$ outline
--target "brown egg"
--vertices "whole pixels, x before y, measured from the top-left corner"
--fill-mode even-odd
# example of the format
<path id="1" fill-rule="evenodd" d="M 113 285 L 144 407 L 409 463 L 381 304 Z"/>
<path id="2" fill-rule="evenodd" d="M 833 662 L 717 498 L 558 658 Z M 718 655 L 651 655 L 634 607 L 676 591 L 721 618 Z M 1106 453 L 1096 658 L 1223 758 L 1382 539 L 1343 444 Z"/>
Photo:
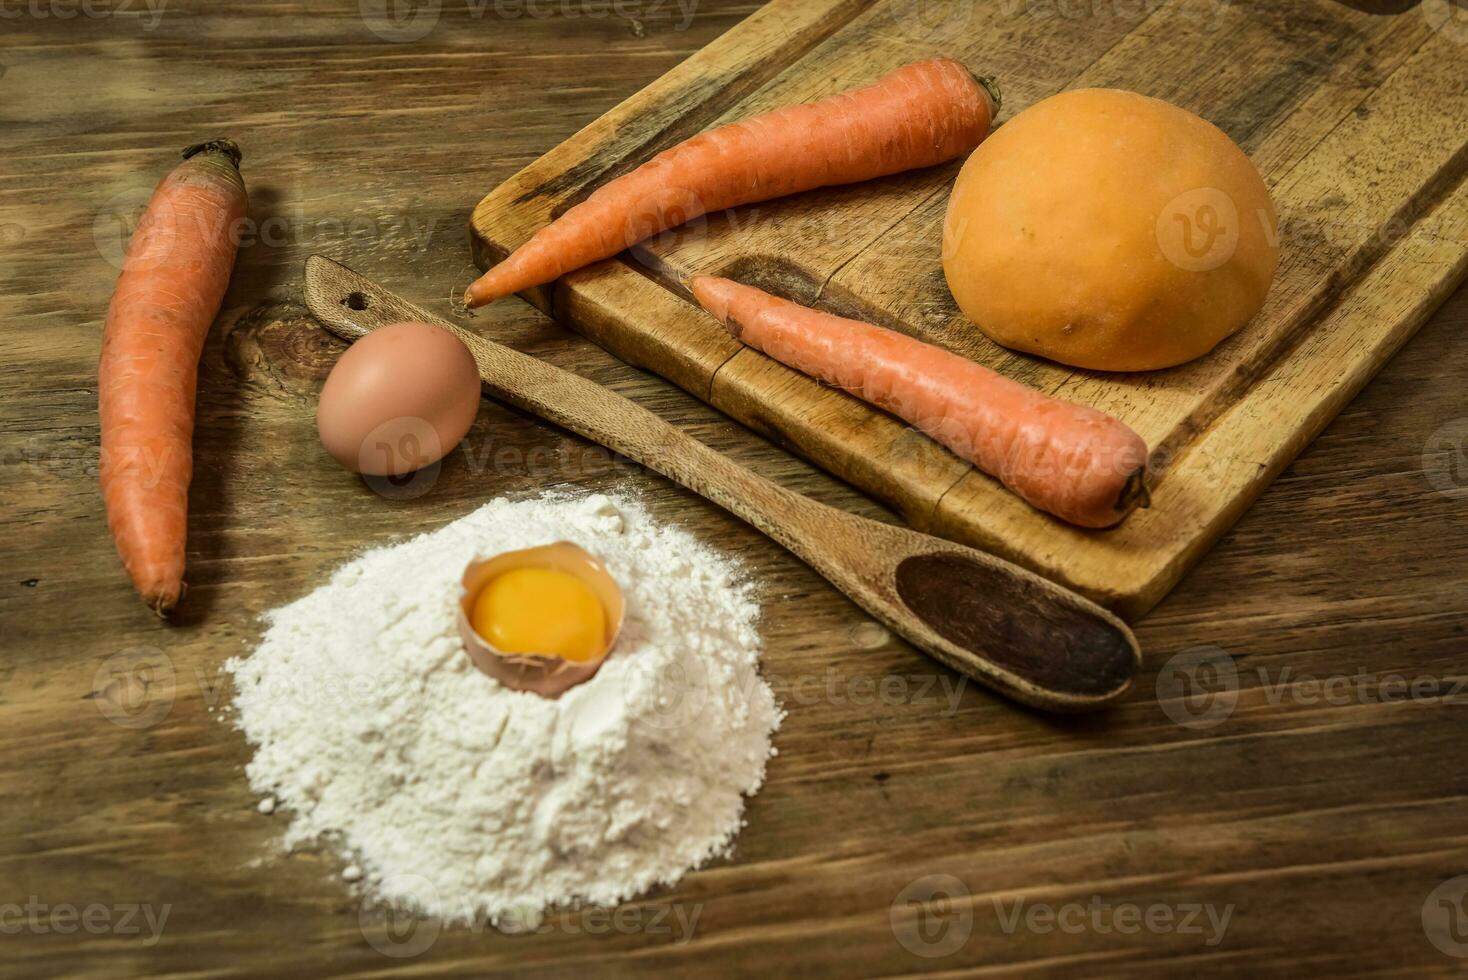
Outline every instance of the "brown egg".
<path id="1" fill-rule="evenodd" d="M 337 361 L 324 384 L 318 404 L 317 427 L 323 445 L 341 464 L 356 472 L 374 476 L 401 476 L 440 460 L 461 441 L 474 421 L 480 402 L 480 381 L 475 361 L 466 346 L 450 332 L 432 324 L 408 322 L 381 327 L 355 342 Z"/>

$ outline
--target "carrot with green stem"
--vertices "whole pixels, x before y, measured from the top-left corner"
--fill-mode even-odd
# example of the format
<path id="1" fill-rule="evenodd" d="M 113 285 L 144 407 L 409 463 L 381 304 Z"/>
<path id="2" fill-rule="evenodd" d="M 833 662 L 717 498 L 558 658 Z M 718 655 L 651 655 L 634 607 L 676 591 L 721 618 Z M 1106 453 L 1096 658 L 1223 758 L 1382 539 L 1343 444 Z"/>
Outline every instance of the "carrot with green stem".
<path id="1" fill-rule="evenodd" d="M 170 610 L 182 595 L 198 364 L 208 330 L 222 303 L 236 257 L 238 224 L 247 214 L 246 190 L 238 168 L 241 153 L 233 141 L 217 139 L 185 148 L 182 162 L 159 182 L 129 243 L 104 326 L 98 381 L 101 451 L 100 477 L 110 528 L 123 563 L 141 597 L 160 615 Z"/>
<path id="2" fill-rule="evenodd" d="M 991 79 L 978 79 L 955 59 L 939 58 L 909 64 L 868 85 L 815 102 L 775 110 L 710 130 L 668 149 L 626 175 L 614 179 L 543 228 L 469 287 L 464 300 L 471 308 L 556 279 L 576 269 L 611 256 L 655 234 L 708 213 L 822 187 L 853 183 L 948 161 L 972 151 L 986 137 L 999 106 L 999 91 Z"/>
<path id="3" fill-rule="evenodd" d="M 740 341 L 797 370 L 842 389 L 905 420 L 1002 483 L 1033 506 L 1079 526 L 1097 528 L 1114 525 L 1146 498 L 1147 446 L 1140 436 L 1120 421 L 1093 408 L 1057 399 L 1018 383 L 961 356 L 891 330 L 817 311 L 723 278 L 699 276 L 690 284 L 696 300 Z"/>

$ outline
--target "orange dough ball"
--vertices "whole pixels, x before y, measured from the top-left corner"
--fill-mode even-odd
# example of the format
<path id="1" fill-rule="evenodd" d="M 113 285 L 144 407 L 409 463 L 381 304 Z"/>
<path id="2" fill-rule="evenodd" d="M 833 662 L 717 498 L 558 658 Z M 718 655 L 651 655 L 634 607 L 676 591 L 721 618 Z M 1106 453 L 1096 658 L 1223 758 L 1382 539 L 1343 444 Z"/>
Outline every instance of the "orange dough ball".
<path id="1" fill-rule="evenodd" d="M 1170 367 L 1200 357 L 1247 323 L 1262 307 L 1279 261 L 1276 213 L 1263 180 L 1247 156 L 1219 129 L 1196 115 L 1162 101 L 1120 90 L 1092 89 L 1062 93 L 1035 104 L 999 128 L 969 157 L 956 181 L 945 220 L 943 262 L 948 285 L 964 314 L 996 343 L 1084 369 L 1136 371 Z"/>

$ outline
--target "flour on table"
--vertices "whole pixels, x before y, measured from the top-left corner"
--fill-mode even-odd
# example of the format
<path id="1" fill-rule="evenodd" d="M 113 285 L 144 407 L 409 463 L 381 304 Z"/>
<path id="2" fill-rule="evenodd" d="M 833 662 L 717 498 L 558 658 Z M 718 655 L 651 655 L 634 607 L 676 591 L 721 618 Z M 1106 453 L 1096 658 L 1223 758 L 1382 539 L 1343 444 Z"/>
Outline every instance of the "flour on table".
<path id="1" fill-rule="evenodd" d="M 384 900 L 453 922 L 483 918 L 508 927 L 555 904 L 617 904 L 726 853 L 741 825 L 744 797 L 760 789 L 782 712 L 759 672 L 758 605 L 734 565 L 681 530 L 656 525 L 639 503 L 621 497 L 550 495 L 522 501 L 497 500 L 435 532 L 363 554 L 306 597 L 268 614 L 268 631 L 252 655 L 225 665 L 235 679 L 237 722 L 256 752 L 246 771 L 252 788 L 289 812 L 286 847 L 322 838 L 341 850 L 366 890 Z M 594 678 L 554 700 L 505 688 L 473 667 L 456 634 L 455 613 L 461 571 L 471 559 L 567 539 L 600 557 L 626 594 L 626 617 L 618 645 Z"/>

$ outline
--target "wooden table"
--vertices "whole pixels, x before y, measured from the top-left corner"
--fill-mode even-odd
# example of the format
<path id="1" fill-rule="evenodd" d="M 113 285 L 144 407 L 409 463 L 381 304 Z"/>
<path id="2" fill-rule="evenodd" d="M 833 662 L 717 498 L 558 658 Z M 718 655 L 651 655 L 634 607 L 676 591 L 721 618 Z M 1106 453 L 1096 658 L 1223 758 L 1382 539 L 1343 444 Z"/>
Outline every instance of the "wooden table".
<path id="1" fill-rule="evenodd" d="M 1468 593 L 1468 362 L 1454 352 L 1468 323 L 1468 294 L 1460 292 L 1277 483 L 1193 575 L 1138 627 L 1147 661 L 1131 698 L 1106 716 L 1056 720 L 1027 713 L 959 681 L 868 621 L 807 568 L 722 512 L 584 442 L 487 402 L 466 444 L 422 497 L 395 501 L 374 494 L 320 451 L 312 421 L 315 394 L 339 349 L 299 305 L 302 259 L 319 250 L 440 311 L 471 276 L 464 225 L 481 193 L 748 14 L 747 1 L 547 0 L 422 3 L 394 14 L 382 3 L 1 3 L 6 41 L 0 52 L 0 320 L 3 326 L 4 581 L 0 611 L 0 956 L 5 974 L 515 974 L 840 976 L 928 971 L 1131 975 L 1152 972 L 1429 975 L 1468 967 L 1467 879 L 1463 683 Z M 249 651 L 264 611 L 300 595 L 360 548 L 447 522 L 490 497 L 561 485 L 637 492 L 661 519 L 689 528 L 744 560 L 761 583 L 767 671 L 791 712 L 734 856 L 622 910 L 553 915 L 537 936 L 386 918 L 357 899 L 329 849 L 280 854 L 285 815 L 263 816 L 241 773 L 250 751 L 230 722 L 223 659 Z M 126 227 L 179 146 L 221 132 L 242 143 L 255 225 L 207 351 L 200 386 L 188 600 L 174 624 L 162 625 L 131 594 L 105 531 L 96 484 L 95 364 L 100 327 Z M 626 367 L 518 302 L 502 302 L 474 320 L 476 329 L 615 387 L 761 472 L 826 501 L 879 517 L 881 509 L 656 379 Z"/>

